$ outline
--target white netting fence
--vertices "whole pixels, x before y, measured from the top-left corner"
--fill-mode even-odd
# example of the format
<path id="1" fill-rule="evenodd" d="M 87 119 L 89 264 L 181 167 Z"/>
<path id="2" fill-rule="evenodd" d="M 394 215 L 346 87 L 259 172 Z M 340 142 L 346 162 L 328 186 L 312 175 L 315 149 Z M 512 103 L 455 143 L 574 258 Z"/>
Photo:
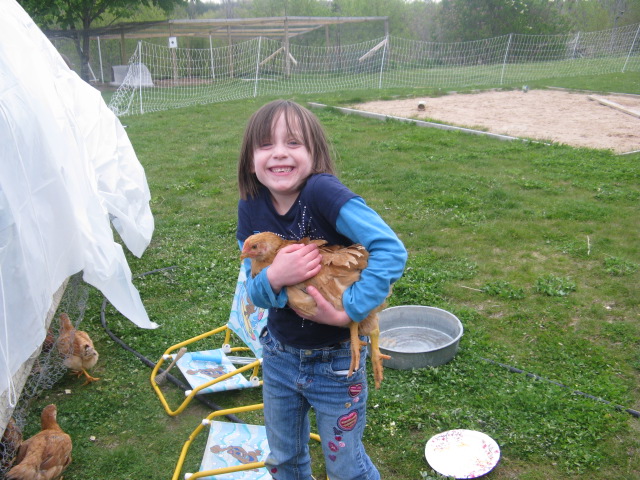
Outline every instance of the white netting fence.
<path id="1" fill-rule="evenodd" d="M 317 93 L 350 89 L 404 87 L 446 88 L 511 85 L 538 79 L 635 71 L 640 71 L 640 25 L 632 25 L 604 31 L 558 35 L 526 35 L 514 34 L 483 40 L 458 43 L 442 43 L 415 41 L 390 36 L 356 44 L 326 47 L 300 46 L 260 37 L 230 46 L 194 49 L 188 48 L 173 48 L 140 41 L 129 63 L 128 70 L 109 106 L 118 115 L 129 115 L 199 104 L 211 103 L 257 96 L 299 93 Z"/>

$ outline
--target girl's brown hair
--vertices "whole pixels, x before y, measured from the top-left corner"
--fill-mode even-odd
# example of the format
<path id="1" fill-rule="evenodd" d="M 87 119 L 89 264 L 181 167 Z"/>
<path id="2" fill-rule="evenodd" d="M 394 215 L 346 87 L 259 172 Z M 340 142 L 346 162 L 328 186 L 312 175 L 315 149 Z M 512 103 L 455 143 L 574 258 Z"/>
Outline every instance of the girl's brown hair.
<path id="1" fill-rule="evenodd" d="M 308 150 L 313 161 L 312 172 L 335 174 L 335 164 L 330 154 L 329 147 L 324 131 L 317 118 L 307 109 L 294 102 L 286 100 L 277 100 L 264 105 L 253 114 L 249 120 L 244 135 L 238 165 L 238 180 L 240 196 L 244 200 L 258 195 L 261 184 L 252 170 L 254 160 L 253 155 L 255 150 L 266 140 L 271 138 L 275 122 L 283 113 L 289 134 L 296 137 Z"/>

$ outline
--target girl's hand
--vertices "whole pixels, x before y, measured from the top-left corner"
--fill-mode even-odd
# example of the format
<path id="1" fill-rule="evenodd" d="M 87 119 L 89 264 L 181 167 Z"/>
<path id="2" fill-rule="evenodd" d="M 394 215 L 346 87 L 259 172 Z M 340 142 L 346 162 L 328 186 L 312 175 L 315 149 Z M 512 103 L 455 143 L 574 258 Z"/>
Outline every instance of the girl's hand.
<path id="1" fill-rule="evenodd" d="M 275 293 L 279 293 L 283 287 L 297 284 L 315 276 L 320 271 L 322 258 L 317 245 L 313 244 L 306 245 L 302 244 L 294 244 L 285 247 L 280 250 L 267 270 L 267 277 L 271 286 Z"/>
<path id="2" fill-rule="evenodd" d="M 329 301 L 328 302 L 316 288 L 312 286 L 307 286 L 306 291 L 313 299 L 317 305 L 317 313 L 311 317 L 306 316 L 296 311 L 302 317 L 314 322 L 324 324 L 345 327 L 352 321 L 343 310 L 337 310 Z"/>

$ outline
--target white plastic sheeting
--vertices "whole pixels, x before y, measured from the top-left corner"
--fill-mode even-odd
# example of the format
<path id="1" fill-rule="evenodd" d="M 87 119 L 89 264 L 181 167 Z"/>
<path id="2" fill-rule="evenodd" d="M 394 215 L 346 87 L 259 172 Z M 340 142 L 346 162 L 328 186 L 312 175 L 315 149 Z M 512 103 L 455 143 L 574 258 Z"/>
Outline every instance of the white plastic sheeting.
<path id="1" fill-rule="evenodd" d="M 10 380 L 26 359 L 38 349 L 46 336 L 45 321 L 55 292 L 70 275 L 83 271 L 83 279 L 100 290 L 121 313 L 140 327 L 155 328 L 156 324 L 150 321 L 137 291 L 131 281 L 131 274 L 122 247 L 114 241 L 112 223 L 129 250 L 137 256 L 142 255 L 152 236 L 154 225 L 149 205 L 150 195 L 144 171 L 120 122 L 108 108 L 98 91 L 83 81 L 67 67 L 61 56 L 24 10 L 13 0 L 0 0 L 0 172 L 0 392 L 9 391 L 10 404 L 18 397 Z"/>

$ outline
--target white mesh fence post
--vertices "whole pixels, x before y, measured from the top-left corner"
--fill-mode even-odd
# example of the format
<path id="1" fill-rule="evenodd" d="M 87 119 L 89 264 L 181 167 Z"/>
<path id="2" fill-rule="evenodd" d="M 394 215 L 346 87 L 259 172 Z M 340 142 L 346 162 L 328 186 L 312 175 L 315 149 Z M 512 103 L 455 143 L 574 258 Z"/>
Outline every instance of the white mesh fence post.
<path id="1" fill-rule="evenodd" d="M 624 73 L 630 58 L 635 46 L 636 42 L 637 39 L 640 32 L 640 24 L 637 29 L 632 43 L 626 58 L 624 65 L 622 69 L 622 73 Z"/>
<path id="2" fill-rule="evenodd" d="M 210 53 L 211 77 L 212 81 L 215 80 L 215 76 L 214 57 L 212 41 L 212 37 L 213 36 L 209 35 L 209 39 L 210 49 L 209 47 Z"/>
<path id="3" fill-rule="evenodd" d="M 389 35 L 385 35 L 385 42 L 382 55 L 380 69 L 379 79 L 379 83 L 378 88 L 381 89 L 382 87 L 383 74 L 385 65 L 385 60 L 387 52 L 389 41 Z"/>
<path id="4" fill-rule="evenodd" d="M 576 59 L 577 58 L 577 54 L 580 37 L 580 32 L 578 32 L 575 38 L 574 45 L 573 53 L 572 55 L 572 59 Z"/>
<path id="5" fill-rule="evenodd" d="M 512 40 L 513 34 L 510 34 L 509 37 L 507 44 L 503 61 L 502 73 L 501 75 L 500 84 L 502 85 L 504 81 L 504 76 L 510 48 Z"/>
<path id="6" fill-rule="evenodd" d="M 102 55 L 101 49 L 100 38 L 101 37 L 97 36 L 97 43 L 99 58 L 101 83 L 104 83 L 103 64 Z"/>
<path id="7" fill-rule="evenodd" d="M 130 74 L 130 70 L 132 65 L 133 65 L 132 60 L 134 63 L 136 58 L 138 62 L 142 61 L 140 49 L 138 44 L 131 60 L 130 61 L 128 70 L 124 80 L 121 86 L 127 84 L 127 78 Z M 135 88 L 132 86 L 127 85 L 123 91 L 127 92 L 127 86 L 130 91 L 129 103 L 128 103 L 126 111 L 129 112 L 131 107 L 134 103 L 135 93 Z"/>
<path id="8" fill-rule="evenodd" d="M 139 94 L 140 96 L 140 111 L 142 115 L 144 112 L 143 105 L 142 82 L 142 43 L 140 40 L 138 43 L 138 48 L 140 52 L 140 57 L 139 55 L 140 60 L 137 65 L 138 71 Z"/>
<path id="9" fill-rule="evenodd" d="M 262 37 L 259 37 L 258 41 L 256 57 L 255 83 L 254 84 L 254 99 L 257 95 L 259 78 L 260 60 L 261 51 Z"/>

